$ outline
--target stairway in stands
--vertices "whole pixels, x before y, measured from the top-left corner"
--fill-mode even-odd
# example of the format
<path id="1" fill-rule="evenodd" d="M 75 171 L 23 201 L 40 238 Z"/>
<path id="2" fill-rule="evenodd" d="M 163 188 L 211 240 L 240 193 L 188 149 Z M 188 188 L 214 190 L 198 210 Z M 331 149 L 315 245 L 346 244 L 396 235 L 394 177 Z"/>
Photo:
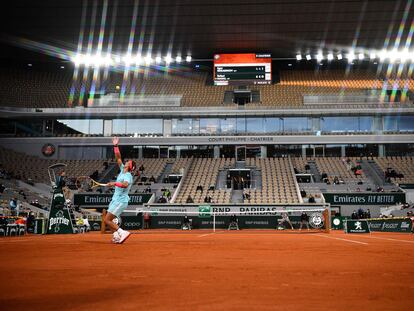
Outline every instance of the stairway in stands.
<path id="1" fill-rule="evenodd" d="M 239 203 L 243 203 L 244 202 L 243 197 L 243 190 L 234 190 L 233 188 L 232 193 L 231 202 L 235 204 Z"/>
<path id="2" fill-rule="evenodd" d="M 157 180 L 157 182 L 162 183 L 166 177 L 168 177 L 171 173 L 172 168 L 174 164 L 172 163 L 166 163 L 165 167 L 164 167 L 163 171 Z"/>
<path id="3" fill-rule="evenodd" d="M 310 167 L 310 173 L 313 175 L 314 181 L 318 183 L 322 181 L 321 175 L 319 171 L 315 162 L 313 161 L 308 161 L 308 163 Z"/>
<path id="4" fill-rule="evenodd" d="M 361 167 L 364 173 L 367 177 L 369 179 L 376 185 L 379 186 L 383 186 L 386 184 L 385 180 L 380 172 L 381 172 L 379 168 L 376 164 L 375 161 L 369 160 L 363 159 L 365 160 L 360 161 Z"/>

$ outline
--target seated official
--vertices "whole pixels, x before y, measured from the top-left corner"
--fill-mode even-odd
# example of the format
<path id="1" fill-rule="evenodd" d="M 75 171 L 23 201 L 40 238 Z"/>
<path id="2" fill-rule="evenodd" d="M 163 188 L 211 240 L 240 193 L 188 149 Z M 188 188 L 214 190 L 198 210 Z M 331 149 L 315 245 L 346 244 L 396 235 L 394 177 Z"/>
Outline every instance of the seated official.
<path id="1" fill-rule="evenodd" d="M 181 227 L 182 230 L 191 230 L 191 223 L 189 217 L 186 215 L 185 214 L 183 221 L 183 223 Z"/>
<path id="2" fill-rule="evenodd" d="M 229 230 L 239 230 L 238 219 L 236 215 L 234 214 L 232 215 L 231 215 L 229 224 L 228 229 Z"/>

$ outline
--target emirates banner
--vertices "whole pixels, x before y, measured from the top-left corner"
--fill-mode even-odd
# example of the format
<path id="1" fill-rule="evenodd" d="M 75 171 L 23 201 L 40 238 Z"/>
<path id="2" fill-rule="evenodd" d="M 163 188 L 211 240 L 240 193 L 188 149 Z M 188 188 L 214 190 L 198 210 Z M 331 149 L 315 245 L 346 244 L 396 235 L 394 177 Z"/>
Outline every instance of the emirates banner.
<path id="1" fill-rule="evenodd" d="M 400 203 L 406 203 L 406 198 L 405 193 L 398 192 L 398 193 L 323 193 L 326 202 L 334 205 L 392 205 Z"/>

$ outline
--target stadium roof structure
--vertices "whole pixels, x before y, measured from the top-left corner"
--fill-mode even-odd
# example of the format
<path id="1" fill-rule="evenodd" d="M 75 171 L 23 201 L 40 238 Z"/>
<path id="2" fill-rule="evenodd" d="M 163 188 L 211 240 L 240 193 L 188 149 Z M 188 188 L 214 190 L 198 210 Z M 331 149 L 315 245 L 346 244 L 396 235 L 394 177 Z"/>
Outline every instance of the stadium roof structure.
<path id="1" fill-rule="evenodd" d="M 112 51 L 127 52 L 129 42 L 134 41 L 132 50 L 139 50 L 144 54 L 151 53 L 155 54 L 190 55 L 195 59 L 212 59 L 214 53 L 241 53 L 245 52 L 270 53 L 275 58 L 294 58 L 297 53 L 317 53 L 321 50 L 325 52 L 348 50 L 355 47 L 370 50 L 412 48 L 410 27 L 414 16 L 413 1 L 366 0 L 226 0 L 155 0 L 89 1 L 85 0 L 47 1 L 15 0 L 4 2 L 2 10 L 8 21 L 2 28 L 0 58 L 10 58 L 29 59 L 44 57 L 41 52 L 44 44 L 61 49 L 77 52 L 80 41 L 85 51 L 89 45 L 96 49 L 101 39 L 103 52 L 110 46 Z"/>

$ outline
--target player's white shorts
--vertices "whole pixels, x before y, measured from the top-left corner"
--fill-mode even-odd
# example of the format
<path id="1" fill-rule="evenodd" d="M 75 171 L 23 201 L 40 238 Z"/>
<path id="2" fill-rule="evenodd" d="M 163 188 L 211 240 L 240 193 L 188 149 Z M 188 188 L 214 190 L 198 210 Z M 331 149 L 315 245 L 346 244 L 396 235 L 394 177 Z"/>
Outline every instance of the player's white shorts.
<path id="1" fill-rule="evenodd" d="M 112 200 L 109 205 L 108 212 L 116 216 L 117 217 L 119 217 L 126 208 L 127 208 L 128 204 L 127 202 L 119 202 L 115 200 Z"/>

